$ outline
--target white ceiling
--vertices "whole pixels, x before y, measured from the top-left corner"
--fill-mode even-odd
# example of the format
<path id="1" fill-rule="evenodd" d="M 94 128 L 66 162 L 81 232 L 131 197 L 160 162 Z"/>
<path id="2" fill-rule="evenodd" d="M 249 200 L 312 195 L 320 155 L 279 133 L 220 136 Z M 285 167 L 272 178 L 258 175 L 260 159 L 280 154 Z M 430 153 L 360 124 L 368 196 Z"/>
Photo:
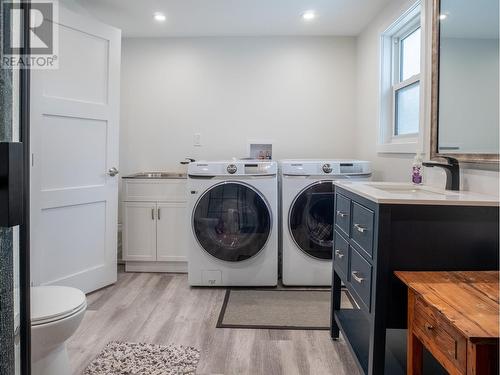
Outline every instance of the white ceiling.
<path id="1" fill-rule="evenodd" d="M 91 14 L 106 23 L 122 29 L 124 36 L 129 37 L 195 36 L 205 36 L 312 35 L 357 35 L 390 0 L 75 0 Z M 314 10 L 318 17 L 309 23 L 302 20 L 301 15 L 308 10 Z M 164 12 L 168 20 L 162 24 L 153 20 L 153 12 Z"/>

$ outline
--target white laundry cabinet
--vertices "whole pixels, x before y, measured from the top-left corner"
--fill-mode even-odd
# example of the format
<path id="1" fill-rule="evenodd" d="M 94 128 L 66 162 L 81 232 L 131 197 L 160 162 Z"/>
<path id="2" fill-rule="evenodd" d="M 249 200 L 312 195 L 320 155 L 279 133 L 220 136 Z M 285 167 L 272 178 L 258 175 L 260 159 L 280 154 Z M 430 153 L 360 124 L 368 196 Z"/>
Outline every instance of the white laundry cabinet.
<path id="1" fill-rule="evenodd" d="M 149 179 L 123 178 L 123 211 L 123 258 L 126 263 L 126 271 L 137 272 L 187 272 L 187 238 L 188 234 L 187 205 L 187 179 Z"/>

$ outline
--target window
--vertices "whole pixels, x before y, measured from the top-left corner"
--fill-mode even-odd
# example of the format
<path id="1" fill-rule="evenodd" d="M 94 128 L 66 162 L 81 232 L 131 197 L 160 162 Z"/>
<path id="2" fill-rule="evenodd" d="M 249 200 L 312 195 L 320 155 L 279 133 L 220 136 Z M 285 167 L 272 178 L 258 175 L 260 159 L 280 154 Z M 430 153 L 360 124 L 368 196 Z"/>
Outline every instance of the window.
<path id="1" fill-rule="evenodd" d="M 414 135 L 418 134 L 419 126 L 419 113 L 420 75 L 420 60 L 421 32 L 419 18 L 403 29 L 401 34 L 393 36 L 393 54 L 394 58 L 393 69 L 393 74 L 394 80 L 393 85 L 394 107 L 393 111 L 394 125 L 392 136 L 396 137 L 401 136 Z"/>
<path id="2" fill-rule="evenodd" d="M 381 64 L 380 127 L 379 152 L 415 152 L 420 128 L 420 86 L 421 64 L 421 33 L 420 4 L 416 4 L 403 15 L 382 34 Z"/>

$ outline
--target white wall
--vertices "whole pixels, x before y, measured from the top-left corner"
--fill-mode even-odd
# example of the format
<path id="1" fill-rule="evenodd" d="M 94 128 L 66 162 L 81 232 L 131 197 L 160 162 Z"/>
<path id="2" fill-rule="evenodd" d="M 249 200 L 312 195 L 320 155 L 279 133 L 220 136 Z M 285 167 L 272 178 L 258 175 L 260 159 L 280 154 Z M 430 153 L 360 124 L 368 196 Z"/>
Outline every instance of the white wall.
<path id="1" fill-rule="evenodd" d="M 377 16 L 357 38 L 319 37 L 272 37 L 125 39 L 123 43 L 121 135 L 120 146 L 121 175 L 143 170 L 179 169 L 178 161 L 189 155 L 196 158 L 214 159 L 245 156 L 247 139 L 252 138 L 269 138 L 275 142 L 274 158 L 313 157 L 354 157 L 373 161 L 376 180 L 408 181 L 414 154 L 381 154 L 376 151 L 378 129 L 380 34 L 409 7 L 414 1 L 394 0 Z M 492 194 L 499 194 L 498 171 L 462 166 L 462 188 Z M 444 171 L 426 168 L 426 183 L 444 187 Z M 429 113 L 427 113 L 420 149 L 429 151 Z M 193 133 L 202 133 L 202 147 L 193 147 Z M 431 8 L 426 3 L 424 8 L 428 14 Z M 422 79 L 429 80 L 429 71 Z"/>
<path id="2" fill-rule="evenodd" d="M 188 155 L 200 159 L 216 159 L 246 156 L 248 138 L 269 139 L 274 141 L 274 159 L 308 157 L 354 157 L 356 38 L 338 37 L 254 37 L 208 38 L 169 38 L 127 39 L 123 40 L 120 163 L 122 175 L 143 170 L 160 170 L 177 169 L 179 161 Z M 193 147 L 194 133 L 202 133 L 202 147 Z"/>
<path id="3" fill-rule="evenodd" d="M 76 1 L 78 0 L 59 0 L 59 3 L 64 6 L 68 9 L 76 13 L 77 13 L 92 17 L 92 16 L 81 4 Z"/>
<path id="4" fill-rule="evenodd" d="M 381 35 L 405 10 L 409 8 L 412 2 L 396 0 L 388 5 L 365 29 L 358 37 L 357 44 L 357 111 L 356 144 L 357 156 L 362 159 L 371 160 L 373 164 L 375 180 L 400 181 L 409 181 L 410 168 L 414 155 L 394 154 L 377 154 L 377 145 L 379 130 L 379 103 L 380 61 Z"/>
<path id="5" fill-rule="evenodd" d="M 357 100 L 356 153 L 359 158 L 373 161 L 376 172 L 374 178 L 378 180 L 409 181 L 410 177 L 410 170 L 414 156 L 413 154 L 387 154 L 377 153 L 377 144 L 379 113 L 378 114 L 379 98 L 380 40 L 380 34 L 385 30 L 407 9 L 412 5 L 415 1 L 399 0 L 394 0 L 385 8 L 378 15 L 365 29 L 358 37 L 357 50 Z M 470 167 L 462 167 L 461 183 L 463 189 L 498 195 L 499 191 L 499 173 L 494 170 L 475 169 Z M 435 168 L 426 168 L 424 177 L 429 185 L 444 186 L 445 176 L 442 170 Z M 425 103 L 427 112 L 421 144 L 419 148 L 426 151 L 426 158 L 429 154 L 430 144 L 429 126 L 430 122 L 429 103 Z M 432 0 L 425 0 L 424 9 L 424 16 L 428 22 L 429 18 Z M 422 80 L 429 80 L 430 71 L 428 68 Z M 425 36 L 430 47 L 430 33 Z M 430 53 L 425 64 L 430 67 Z M 429 84 L 427 90 L 427 99 L 430 93 Z"/>

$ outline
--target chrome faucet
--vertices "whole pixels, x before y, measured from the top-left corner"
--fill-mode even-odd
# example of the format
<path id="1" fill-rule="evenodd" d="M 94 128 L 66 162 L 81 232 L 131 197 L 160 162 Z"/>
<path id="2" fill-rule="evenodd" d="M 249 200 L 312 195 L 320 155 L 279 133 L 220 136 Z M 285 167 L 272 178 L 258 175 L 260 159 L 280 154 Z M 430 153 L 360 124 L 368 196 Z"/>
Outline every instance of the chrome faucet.
<path id="1" fill-rule="evenodd" d="M 447 160 L 447 164 L 432 162 L 423 162 L 422 165 L 426 167 L 439 167 L 444 169 L 446 173 L 446 190 L 451 190 L 456 191 L 460 190 L 460 175 L 459 164 L 458 160 L 452 157 L 442 156 L 442 158 Z"/>

